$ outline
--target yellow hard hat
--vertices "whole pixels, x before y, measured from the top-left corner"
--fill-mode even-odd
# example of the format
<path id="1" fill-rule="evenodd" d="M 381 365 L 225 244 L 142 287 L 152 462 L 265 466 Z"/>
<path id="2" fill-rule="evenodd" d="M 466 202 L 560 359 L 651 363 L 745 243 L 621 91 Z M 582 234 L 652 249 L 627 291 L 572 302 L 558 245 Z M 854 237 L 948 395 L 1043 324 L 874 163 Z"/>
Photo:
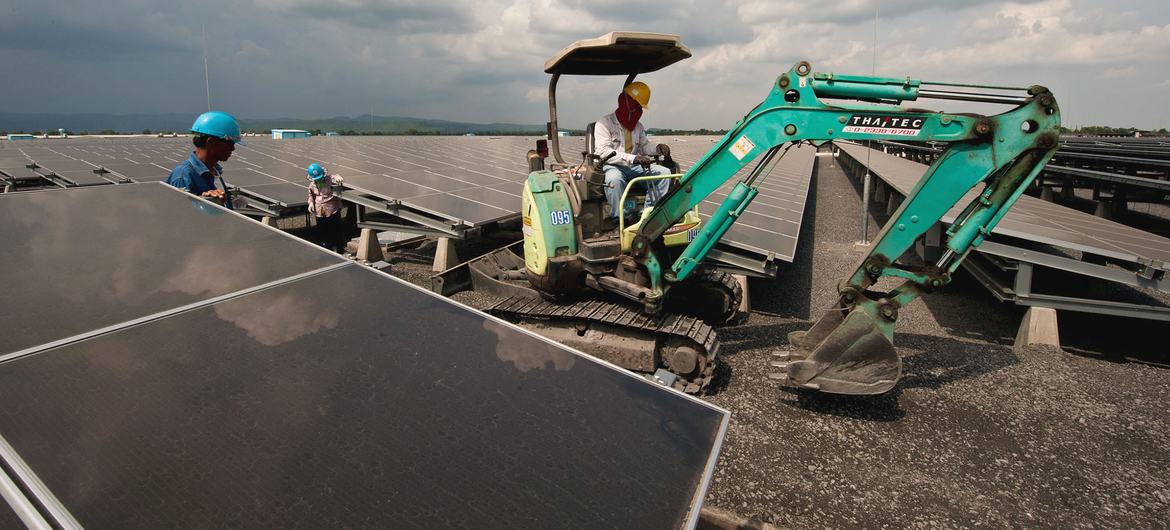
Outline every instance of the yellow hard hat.
<path id="1" fill-rule="evenodd" d="M 648 108 L 650 97 L 650 88 L 644 82 L 636 81 L 624 87 L 623 92 L 624 93 L 637 101 L 642 108 Z"/>

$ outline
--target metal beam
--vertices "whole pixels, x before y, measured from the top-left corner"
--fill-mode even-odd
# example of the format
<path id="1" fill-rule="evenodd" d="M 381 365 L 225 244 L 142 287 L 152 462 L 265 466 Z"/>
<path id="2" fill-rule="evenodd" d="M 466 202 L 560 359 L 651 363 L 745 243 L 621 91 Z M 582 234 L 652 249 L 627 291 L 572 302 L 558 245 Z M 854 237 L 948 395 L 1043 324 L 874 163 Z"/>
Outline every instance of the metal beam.
<path id="1" fill-rule="evenodd" d="M 405 220 L 442 233 L 446 236 L 464 238 L 463 233 L 470 227 L 460 222 L 452 222 L 436 219 L 410 210 L 399 202 L 372 198 L 344 188 L 340 189 L 335 188 L 334 193 L 343 200 L 349 202 Z"/>
<path id="2" fill-rule="evenodd" d="M 774 256 L 770 255 L 762 259 L 755 259 L 739 254 L 712 248 L 708 254 L 708 260 L 714 261 L 718 267 L 733 273 L 743 274 L 754 277 L 771 279 L 777 276 L 777 266 L 774 261 Z"/>
<path id="3" fill-rule="evenodd" d="M 1170 293 L 1170 282 L 1159 267 L 1151 267 L 1143 272 L 1147 274 L 1154 272 L 1151 277 L 1147 277 L 1138 272 L 1103 266 L 1069 258 L 1019 248 L 990 241 L 986 241 L 977 248 L 978 252 L 1038 265 L 1124 284 L 1134 287 L 1150 288 L 1163 292 Z"/>
<path id="4" fill-rule="evenodd" d="M 462 231 L 458 233 L 453 233 L 420 226 L 361 220 L 356 223 L 359 228 L 369 228 L 374 230 L 400 232 L 432 237 L 444 237 L 464 239 L 466 231 Z"/>

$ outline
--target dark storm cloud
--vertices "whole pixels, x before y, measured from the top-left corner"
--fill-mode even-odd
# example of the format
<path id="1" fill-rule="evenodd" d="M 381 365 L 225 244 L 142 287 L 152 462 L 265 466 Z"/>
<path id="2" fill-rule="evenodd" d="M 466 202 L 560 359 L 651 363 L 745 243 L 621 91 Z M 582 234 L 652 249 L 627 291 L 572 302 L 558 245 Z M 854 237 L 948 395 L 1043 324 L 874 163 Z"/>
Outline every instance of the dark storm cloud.
<path id="1" fill-rule="evenodd" d="M 353 0 L 331 3 L 312 0 L 257 0 L 256 7 L 282 13 L 296 19 L 308 21 L 319 21 L 330 20 L 357 27 L 387 31 L 420 32 L 457 32 L 472 29 L 474 22 L 464 4 L 429 0 Z"/>
<path id="2" fill-rule="evenodd" d="M 650 125 L 668 127 L 723 127 L 760 100 L 777 74 L 798 59 L 811 59 L 819 69 L 867 74 L 873 66 L 872 25 L 875 4 L 880 12 L 877 58 L 878 74 L 1004 84 L 1041 82 L 1058 90 L 1068 121 L 1170 126 L 1167 107 L 1148 104 L 1170 98 L 1170 3 L 1150 0 L 1116 0 L 1105 6 L 1084 0 L 1000 1 L 984 0 L 844 0 L 836 3 L 795 0 L 638 2 L 627 0 L 334 0 L 201 0 L 197 2 L 160 2 L 152 0 L 13 0 L 0 9 L 0 60 L 5 98 L 0 112 L 195 113 L 205 108 L 202 29 L 206 30 L 212 105 L 246 117 L 317 117 L 374 113 L 472 121 L 542 123 L 546 118 L 544 61 L 564 45 L 617 29 L 679 34 L 694 53 L 693 59 L 643 77 L 655 90 Z M 562 80 L 564 121 L 583 124 L 610 109 L 617 79 L 572 80 Z M 1097 86 L 1084 79 L 1109 78 L 1111 97 L 1103 103 Z"/>

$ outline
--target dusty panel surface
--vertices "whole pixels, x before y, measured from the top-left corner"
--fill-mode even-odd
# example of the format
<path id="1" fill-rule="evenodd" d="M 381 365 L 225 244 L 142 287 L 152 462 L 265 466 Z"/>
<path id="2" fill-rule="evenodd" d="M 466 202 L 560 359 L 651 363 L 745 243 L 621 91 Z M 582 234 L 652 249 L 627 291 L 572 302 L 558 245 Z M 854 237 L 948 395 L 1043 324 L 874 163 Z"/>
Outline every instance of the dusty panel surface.
<path id="1" fill-rule="evenodd" d="M 726 418 L 724 411 L 656 386 L 410 286 L 357 266 L 349 266 L 0 365 L 0 433 L 78 521 L 91 528 L 230 527 L 584 527 L 677 528 L 684 523 Z"/>

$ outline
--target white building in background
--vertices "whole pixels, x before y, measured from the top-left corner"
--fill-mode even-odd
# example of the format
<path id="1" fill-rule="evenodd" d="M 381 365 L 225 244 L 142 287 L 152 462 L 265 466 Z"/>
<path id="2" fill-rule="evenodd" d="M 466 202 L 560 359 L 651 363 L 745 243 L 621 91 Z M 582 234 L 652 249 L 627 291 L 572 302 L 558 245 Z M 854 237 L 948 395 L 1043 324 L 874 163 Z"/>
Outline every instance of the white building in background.
<path id="1" fill-rule="evenodd" d="M 272 129 L 271 131 L 273 139 L 284 139 L 307 138 L 311 136 L 309 132 L 304 130 L 290 129 Z"/>

